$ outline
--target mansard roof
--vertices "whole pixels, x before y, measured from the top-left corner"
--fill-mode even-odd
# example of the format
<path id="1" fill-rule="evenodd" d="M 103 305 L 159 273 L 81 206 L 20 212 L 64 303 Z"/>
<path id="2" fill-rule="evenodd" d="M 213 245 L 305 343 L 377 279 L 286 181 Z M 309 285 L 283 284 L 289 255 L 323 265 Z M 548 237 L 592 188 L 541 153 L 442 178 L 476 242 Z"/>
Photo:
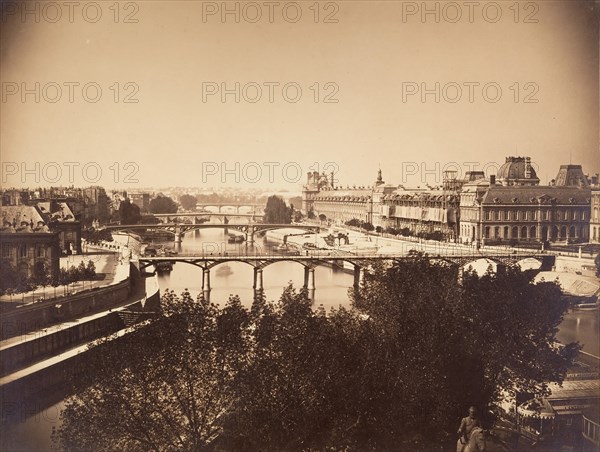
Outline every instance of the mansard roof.
<path id="1" fill-rule="evenodd" d="M 458 199 L 457 195 L 453 194 L 447 194 L 440 191 L 414 191 L 398 190 L 392 193 L 382 196 L 382 201 L 416 201 L 431 202 L 447 200 L 448 201 L 454 201 Z"/>
<path id="2" fill-rule="evenodd" d="M 325 190 L 318 193 L 314 198 L 315 201 L 334 201 L 357 202 L 367 202 L 371 197 L 372 193 L 372 189 L 357 189 L 339 190 Z"/>
<path id="3" fill-rule="evenodd" d="M 16 206 L 4 206 L 0 207 L 0 214 L 3 223 L 6 222 L 19 224 L 24 222 L 37 224 L 39 222 L 47 223 L 47 216 L 40 211 L 36 206 L 18 205 Z"/>
<path id="4" fill-rule="evenodd" d="M 491 186 L 485 193 L 482 200 L 482 204 L 526 204 L 549 203 L 563 204 L 590 205 L 591 193 L 590 189 L 571 187 L 541 186 Z"/>

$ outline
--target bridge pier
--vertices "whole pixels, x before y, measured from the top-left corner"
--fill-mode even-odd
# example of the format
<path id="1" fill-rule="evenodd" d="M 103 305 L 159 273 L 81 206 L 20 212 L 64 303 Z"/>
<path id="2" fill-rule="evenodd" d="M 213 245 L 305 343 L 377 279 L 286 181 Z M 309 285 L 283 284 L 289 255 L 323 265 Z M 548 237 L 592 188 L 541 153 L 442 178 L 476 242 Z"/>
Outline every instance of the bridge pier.
<path id="1" fill-rule="evenodd" d="M 182 238 L 183 234 L 180 232 L 176 232 L 175 235 L 175 239 L 174 239 L 176 247 L 179 246 L 181 246 Z"/>
<path id="2" fill-rule="evenodd" d="M 254 291 L 254 295 L 257 296 L 259 292 L 263 290 L 263 270 L 259 268 L 254 268 L 254 282 L 253 287 Z"/>
<path id="3" fill-rule="evenodd" d="M 309 268 L 308 271 L 308 278 L 307 282 L 308 296 L 309 299 L 314 302 L 315 298 L 315 269 L 313 268 Z"/>
<path id="4" fill-rule="evenodd" d="M 354 265 L 354 275 L 353 286 L 354 290 L 358 290 L 360 286 L 361 278 L 361 267 L 358 265 Z"/>
<path id="5" fill-rule="evenodd" d="M 209 301 L 210 299 L 210 293 L 211 289 L 210 284 L 210 270 L 208 269 L 203 269 L 202 288 L 202 293 L 205 300 Z"/>

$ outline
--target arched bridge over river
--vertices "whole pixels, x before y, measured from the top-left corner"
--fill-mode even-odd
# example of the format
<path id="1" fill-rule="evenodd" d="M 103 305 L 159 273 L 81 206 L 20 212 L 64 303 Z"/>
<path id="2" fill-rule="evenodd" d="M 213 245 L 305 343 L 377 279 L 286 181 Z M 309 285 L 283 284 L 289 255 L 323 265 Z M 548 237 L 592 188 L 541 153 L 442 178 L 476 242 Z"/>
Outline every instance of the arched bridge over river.
<path id="1" fill-rule="evenodd" d="M 140 270 L 163 263 L 173 263 L 180 262 L 196 266 L 202 269 L 202 292 L 205 299 L 210 299 L 211 284 L 210 282 L 211 270 L 217 266 L 229 262 L 241 262 L 252 266 L 254 270 L 254 277 L 253 288 L 255 293 L 263 289 L 263 269 L 272 264 L 283 261 L 296 262 L 304 267 L 304 288 L 308 289 L 309 297 L 313 300 L 316 287 L 315 280 L 315 267 L 319 265 L 332 264 L 343 267 L 345 263 L 352 267 L 354 275 L 353 287 L 358 288 L 367 268 L 373 263 L 384 261 L 391 262 L 404 260 L 412 258 L 405 255 L 391 255 L 379 254 L 367 255 L 341 254 L 333 251 L 320 251 L 309 252 L 305 255 L 274 254 L 236 255 L 187 255 L 147 257 L 139 257 Z M 472 262 L 485 259 L 501 266 L 516 266 L 523 262 L 533 259 L 541 263 L 537 271 L 550 270 L 554 264 L 555 257 L 551 255 L 539 254 L 516 254 L 486 255 L 446 255 L 426 256 L 431 260 L 463 267 Z"/>
<path id="2" fill-rule="evenodd" d="M 183 236 L 188 233 L 203 229 L 218 228 L 223 229 L 226 231 L 231 228 L 236 229 L 244 233 L 247 244 L 254 244 L 255 233 L 284 228 L 290 228 L 314 232 L 320 232 L 322 227 L 315 225 L 277 224 L 255 223 L 240 223 L 212 224 L 202 223 L 204 224 L 168 223 L 166 224 L 147 224 L 125 225 L 115 225 L 105 226 L 103 229 L 111 231 L 130 231 L 132 232 L 144 230 L 160 230 L 167 231 L 173 234 L 176 245 L 181 243 Z"/>

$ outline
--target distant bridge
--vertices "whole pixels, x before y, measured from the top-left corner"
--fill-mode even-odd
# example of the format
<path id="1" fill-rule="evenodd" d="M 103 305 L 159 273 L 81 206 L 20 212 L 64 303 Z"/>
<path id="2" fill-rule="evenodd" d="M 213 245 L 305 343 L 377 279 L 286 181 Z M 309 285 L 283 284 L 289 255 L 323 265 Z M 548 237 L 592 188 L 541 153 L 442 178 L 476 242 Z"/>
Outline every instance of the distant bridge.
<path id="1" fill-rule="evenodd" d="M 232 217 L 245 217 L 253 219 L 262 217 L 262 214 L 256 213 L 234 213 L 224 212 L 220 213 L 212 212 L 196 212 L 194 213 L 185 213 L 163 214 L 152 214 L 153 217 L 157 218 L 163 222 L 169 222 L 175 219 L 182 218 L 194 218 L 192 219 L 207 217 L 215 217 L 219 218 Z"/>
<path id="2" fill-rule="evenodd" d="M 231 207 L 235 209 L 238 214 L 241 207 L 248 207 L 252 208 L 255 213 L 258 207 L 260 209 L 258 214 L 262 216 L 266 204 L 262 203 L 255 203 L 233 202 L 224 202 L 222 203 L 196 203 L 196 209 L 201 208 L 214 207 L 218 208 L 218 212 L 222 212 L 221 211 L 223 207 Z"/>
<path id="3" fill-rule="evenodd" d="M 161 223 L 160 224 L 113 225 L 106 226 L 102 229 L 113 231 L 157 230 L 163 230 L 173 234 L 176 244 L 180 244 L 184 235 L 197 230 L 218 228 L 226 231 L 230 228 L 239 230 L 245 234 L 246 243 L 254 244 L 254 233 L 283 228 L 291 228 L 314 232 L 320 232 L 322 226 L 312 225 L 282 224 L 249 223 L 206 224 L 208 223 L 198 224 Z"/>
<path id="4" fill-rule="evenodd" d="M 353 285 L 354 289 L 358 288 L 368 266 L 374 262 L 387 261 L 402 261 L 412 258 L 406 255 L 386 254 L 359 255 L 347 253 L 342 254 L 334 250 L 320 250 L 318 251 L 305 251 L 306 255 L 273 254 L 237 255 L 230 255 L 226 253 L 219 255 L 188 255 L 181 254 L 168 257 L 139 257 L 139 263 L 142 270 L 150 266 L 156 266 L 162 262 L 180 262 L 190 264 L 202 268 L 202 292 L 205 299 L 209 300 L 211 291 L 210 278 L 210 270 L 218 265 L 229 262 L 241 262 L 252 266 L 254 270 L 254 282 L 253 287 L 255 294 L 263 288 L 263 268 L 278 262 L 296 262 L 304 266 L 304 282 L 303 287 L 307 289 L 310 298 L 314 300 L 315 284 L 314 267 L 328 263 L 343 267 L 343 263 L 348 263 L 353 267 L 354 279 Z M 428 256 L 429 260 L 442 262 L 461 267 L 481 259 L 486 259 L 498 264 L 506 266 L 515 266 L 526 259 L 537 259 L 541 265 L 540 270 L 550 270 L 554 264 L 555 257 L 550 255 L 529 254 L 480 255 L 446 255 Z"/>

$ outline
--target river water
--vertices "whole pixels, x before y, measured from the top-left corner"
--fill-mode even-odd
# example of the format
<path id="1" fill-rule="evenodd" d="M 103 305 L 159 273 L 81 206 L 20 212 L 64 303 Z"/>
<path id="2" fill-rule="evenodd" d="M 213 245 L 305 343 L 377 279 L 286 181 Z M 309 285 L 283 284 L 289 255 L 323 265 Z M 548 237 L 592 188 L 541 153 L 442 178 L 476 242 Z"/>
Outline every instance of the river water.
<path id="1" fill-rule="evenodd" d="M 211 302 L 224 305 L 230 295 L 238 295 L 245 306 L 249 307 L 253 299 L 253 266 L 240 262 L 230 262 L 211 269 Z M 268 242 L 263 238 L 258 238 L 254 245 L 225 245 L 226 238 L 222 229 L 206 229 L 194 235 L 189 234 L 185 236 L 181 246 L 181 253 L 203 255 L 211 251 L 231 254 L 267 252 L 273 249 L 277 244 Z M 353 285 L 353 275 L 339 270 L 324 266 L 320 266 L 315 269 L 315 306 L 322 305 L 327 311 L 332 307 L 349 306 L 348 289 Z M 268 300 L 278 300 L 285 286 L 291 283 L 298 289 L 302 288 L 304 277 L 303 265 L 296 262 L 278 262 L 263 268 L 263 286 L 265 295 Z M 194 297 L 201 291 L 202 269 L 193 265 L 178 262 L 171 273 L 159 274 L 158 278 L 161 291 L 168 288 L 178 293 L 187 288 Z M 228 266 L 231 271 L 224 271 Z"/>
<path id="2" fill-rule="evenodd" d="M 65 402 L 61 401 L 37 413 L 23 416 L 23 421 L 3 431 L 3 449 L 14 451 L 46 451 L 51 449 L 50 435 L 53 428 L 59 425 L 58 415 Z M 244 305 L 250 307 L 253 297 L 253 270 L 250 265 L 238 262 L 229 262 L 230 272 L 217 271 L 224 263 L 211 270 L 211 301 L 223 306 L 230 295 L 239 295 Z M 599 313 L 595 311 L 572 311 L 567 313 L 558 333 L 558 339 L 562 342 L 580 341 L 583 345 L 583 350 L 595 356 L 600 356 L 600 332 Z M 315 306 L 322 305 L 328 312 L 330 308 L 342 306 L 349 307 L 348 289 L 353 285 L 353 275 L 324 266 L 319 266 L 315 271 Z M 268 300 L 277 300 L 281 294 L 284 287 L 291 281 L 298 290 L 302 286 L 304 275 L 302 264 L 293 262 L 279 262 L 268 266 L 264 269 L 263 278 L 265 294 Z M 172 272 L 159 275 L 158 279 L 161 290 L 170 289 L 179 293 L 187 288 L 194 297 L 201 291 L 202 271 L 199 267 L 179 262 L 175 265 Z M 196 253 L 201 254 L 203 250 L 234 251 L 235 247 L 225 245 L 225 235 L 222 229 L 207 229 L 197 233 L 186 235 L 181 246 L 181 253 Z M 247 246 L 248 253 L 267 250 L 277 244 L 270 244 L 264 239 L 257 239 L 255 247 Z M 171 242 L 164 245 L 172 246 Z"/>
<path id="3" fill-rule="evenodd" d="M 244 305 L 249 307 L 253 298 L 253 270 L 250 265 L 239 262 L 228 262 L 231 272 L 220 273 L 219 268 L 226 265 L 222 264 L 211 270 L 211 301 L 223 306 L 230 295 L 239 295 Z M 583 346 L 583 350 L 595 356 L 600 356 L 600 326 L 598 309 L 593 311 L 571 311 L 566 314 L 557 338 L 564 343 L 579 341 Z M 315 306 L 322 305 L 328 312 L 330 308 L 340 306 L 349 307 L 348 289 L 353 285 L 353 275 L 339 270 L 324 266 L 318 266 L 315 271 Z M 207 229 L 193 235 L 186 235 L 181 246 L 181 253 L 200 255 L 208 250 L 219 252 L 229 251 L 233 254 L 246 249 L 250 255 L 256 251 L 270 251 L 276 244 L 267 242 L 264 238 L 257 240 L 255 246 L 225 245 L 226 237 L 222 229 Z M 264 268 L 263 277 L 265 294 L 268 300 L 278 300 L 284 287 L 291 281 L 298 290 L 302 286 L 304 274 L 302 265 L 295 262 L 278 262 Z M 177 263 L 172 272 L 159 275 L 158 279 L 161 290 L 170 289 L 179 293 L 186 288 L 195 296 L 201 291 L 202 269 L 189 264 Z M 173 246 L 170 242 L 164 246 Z"/>

